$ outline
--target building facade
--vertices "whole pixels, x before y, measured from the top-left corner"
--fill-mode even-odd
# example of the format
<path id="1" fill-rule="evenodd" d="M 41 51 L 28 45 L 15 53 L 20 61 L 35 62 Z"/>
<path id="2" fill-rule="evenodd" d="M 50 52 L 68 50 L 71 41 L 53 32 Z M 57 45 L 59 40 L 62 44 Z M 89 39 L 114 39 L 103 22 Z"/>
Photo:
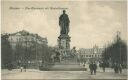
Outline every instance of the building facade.
<path id="1" fill-rule="evenodd" d="M 93 48 L 86 49 L 82 48 L 78 50 L 78 55 L 82 62 L 86 62 L 87 60 L 87 62 L 92 61 L 100 61 L 100 60 L 102 57 L 102 52 L 104 49 L 103 48 L 99 48 L 99 47 L 95 45 Z"/>
<path id="2" fill-rule="evenodd" d="M 8 39 L 10 43 L 13 47 L 15 47 L 17 43 L 22 42 L 25 47 L 27 41 L 29 46 L 30 44 L 31 46 L 32 42 L 36 42 L 38 42 L 36 43 L 41 44 L 47 45 L 48 41 L 47 43 L 47 38 L 43 38 L 41 37 L 37 34 L 33 34 L 28 32 L 24 30 L 11 34 L 9 34 L 9 38 Z"/>
<path id="3" fill-rule="evenodd" d="M 30 68 L 36 67 L 40 65 L 42 61 L 42 57 L 45 52 L 44 53 L 45 49 L 44 51 L 45 48 L 43 48 L 49 46 L 47 45 L 48 43 L 47 38 L 44 38 L 36 34 L 30 33 L 24 30 L 21 31 L 15 33 L 9 34 L 8 35 L 8 40 L 12 48 L 13 54 L 13 62 L 12 64 L 17 67 L 17 66 L 21 66 L 26 65 Z"/>

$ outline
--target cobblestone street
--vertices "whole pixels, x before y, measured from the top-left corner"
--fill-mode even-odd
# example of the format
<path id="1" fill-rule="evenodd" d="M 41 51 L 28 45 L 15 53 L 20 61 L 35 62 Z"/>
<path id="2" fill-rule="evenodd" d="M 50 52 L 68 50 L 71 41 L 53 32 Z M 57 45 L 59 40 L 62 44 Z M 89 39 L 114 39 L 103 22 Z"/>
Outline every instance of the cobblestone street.
<path id="1" fill-rule="evenodd" d="M 124 69 L 122 74 L 116 74 L 111 70 L 107 69 L 107 71 L 105 72 L 100 71 L 102 70 L 98 70 L 96 75 L 90 75 L 90 72 L 88 71 L 41 71 L 37 70 L 29 69 L 25 72 L 20 72 L 20 70 L 16 69 L 18 70 L 7 71 L 9 70 L 2 70 L 2 79 L 127 79 L 126 69 L 125 71 Z"/>

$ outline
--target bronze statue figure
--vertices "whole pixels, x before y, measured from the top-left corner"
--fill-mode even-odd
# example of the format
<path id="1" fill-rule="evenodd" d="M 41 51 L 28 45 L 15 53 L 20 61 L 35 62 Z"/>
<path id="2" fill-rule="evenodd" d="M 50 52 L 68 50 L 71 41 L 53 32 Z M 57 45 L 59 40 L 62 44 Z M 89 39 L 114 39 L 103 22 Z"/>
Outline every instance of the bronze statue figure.
<path id="1" fill-rule="evenodd" d="M 59 17 L 59 22 L 60 30 L 60 34 L 68 34 L 69 32 L 69 25 L 70 21 L 68 17 L 68 15 L 67 15 L 65 10 L 63 10 L 63 14 Z"/>

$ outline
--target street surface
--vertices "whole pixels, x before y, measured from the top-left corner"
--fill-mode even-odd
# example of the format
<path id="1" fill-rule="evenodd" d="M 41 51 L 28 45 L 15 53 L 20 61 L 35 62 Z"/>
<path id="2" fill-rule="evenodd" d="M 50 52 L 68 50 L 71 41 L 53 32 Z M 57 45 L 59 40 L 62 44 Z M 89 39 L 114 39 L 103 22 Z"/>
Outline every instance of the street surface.
<path id="1" fill-rule="evenodd" d="M 41 71 L 33 69 L 27 69 L 27 70 L 26 72 L 22 71 L 24 72 L 20 72 L 20 69 L 15 69 L 11 71 L 10 71 L 3 69 L 2 70 L 2 79 L 13 79 L 11 80 L 18 79 L 127 79 L 127 70 L 125 69 L 124 68 L 122 74 L 115 74 L 113 70 L 114 69 L 109 69 L 111 68 L 107 69 L 106 68 L 106 72 L 104 72 L 100 69 L 97 70 L 97 74 L 95 75 L 90 75 L 90 74 L 89 70 L 85 71 Z"/>

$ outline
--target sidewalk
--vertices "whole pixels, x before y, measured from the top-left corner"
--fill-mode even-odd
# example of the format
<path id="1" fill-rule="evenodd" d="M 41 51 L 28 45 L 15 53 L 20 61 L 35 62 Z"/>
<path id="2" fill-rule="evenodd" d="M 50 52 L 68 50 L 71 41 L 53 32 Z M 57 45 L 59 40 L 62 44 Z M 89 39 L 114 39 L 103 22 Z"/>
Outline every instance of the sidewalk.
<path id="1" fill-rule="evenodd" d="M 1 73 L 2 75 L 7 74 L 11 74 L 20 73 L 22 71 L 19 69 L 14 69 L 10 70 L 6 69 L 1 69 Z M 26 72 L 40 72 L 40 70 L 36 69 L 26 69 Z M 24 68 L 23 71 L 24 72 L 25 72 Z"/>
<path id="2" fill-rule="evenodd" d="M 113 72 L 114 74 L 114 69 L 110 68 L 105 68 L 105 72 Z M 124 74 L 125 72 L 125 75 L 128 71 L 127 69 L 122 69 L 122 74 Z M 102 68 L 98 68 L 97 71 L 99 72 L 103 72 L 103 69 Z"/>
<path id="3" fill-rule="evenodd" d="M 1 69 L 1 75 L 5 75 L 18 73 L 20 72 L 20 69 L 14 69 L 10 70 L 6 69 Z"/>
<path id="4" fill-rule="evenodd" d="M 95 75 L 90 75 L 90 71 L 41 71 L 30 69 L 29 69 L 25 72 L 20 72 L 15 74 L 5 75 L 2 76 L 2 79 L 10 79 L 14 80 L 15 78 L 15 80 L 20 79 L 26 79 L 24 80 L 29 79 L 29 80 L 33 79 L 37 79 L 35 80 L 40 79 L 46 80 L 51 79 L 56 79 L 54 80 L 58 79 L 56 80 L 65 79 L 92 79 L 90 80 L 95 79 L 102 79 L 100 80 L 105 79 L 117 79 L 115 80 L 122 79 L 126 79 L 127 77 L 125 73 L 125 75 L 123 74 L 116 74 L 113 72 L 97 72 L 97 74 Z"/>

